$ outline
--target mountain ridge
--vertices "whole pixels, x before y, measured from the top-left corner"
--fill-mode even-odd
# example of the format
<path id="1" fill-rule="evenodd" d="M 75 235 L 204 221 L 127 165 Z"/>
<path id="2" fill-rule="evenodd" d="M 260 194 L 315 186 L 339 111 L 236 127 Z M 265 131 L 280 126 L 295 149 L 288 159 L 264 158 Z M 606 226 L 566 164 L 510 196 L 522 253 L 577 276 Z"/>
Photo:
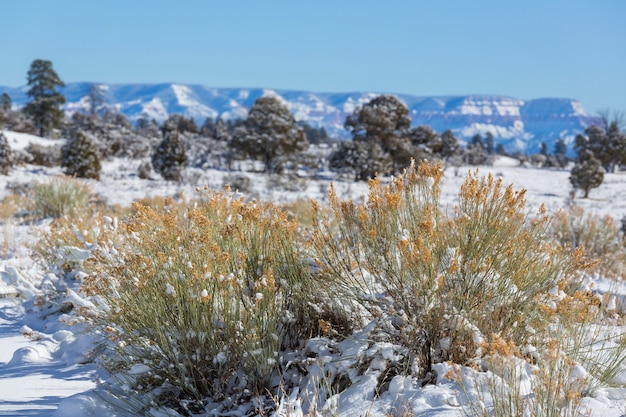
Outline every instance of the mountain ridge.
<path id="1" fill-rule="evenodd" d="M 345 119 L 355 108 L 384 93 L 362 92 L 313 92 L 302 90 L 255 88 L 229 88 L 213 87 L 196 84 L 168 83 L 143 84 L 139 83 L 115 84 L 81 82 L 68 84 L 59 90 L 66 96 L 65 113 L 89 110 L 88 94 L 92 84 L 102 86 L 106 104 L 135 121 L 142 117 L 149 117 L 161 122 L 174 113 L 180 113 L 202 125 L 206 117 L 243 118 L 256 99 L 264 95 L 276 95 L 284 100 L 298 121 L 304 121 L 316 127 L 323 127 L 332 135 L 343 138 L 350 137 L 343 127 Z M 493 133 L 496 143 L 502 143 L 508 151 L 536 152 L 544 141 L 552 151 L 555 139 L 562 138 L 569 146 L 574 140 L 575 136 L 591 125 L 600 123 L 600 119 L 588 114 L 580 102 L 574 99 L 558 98 L 543 98 L 524 100 L 508 96 L 488 94 L 429 96 L 417 96 L 405 94 L 394 94 L 407 105 L 413 125 L 430 125 L 437 133 L 450 129 L 461 140 L 467 142 L 476 134 Z M 26 86 L 14 88 L 0 86 L 0 93 L 6 92 L 11 96 L 14 107 L 19 108 L 28 102 Z"/>

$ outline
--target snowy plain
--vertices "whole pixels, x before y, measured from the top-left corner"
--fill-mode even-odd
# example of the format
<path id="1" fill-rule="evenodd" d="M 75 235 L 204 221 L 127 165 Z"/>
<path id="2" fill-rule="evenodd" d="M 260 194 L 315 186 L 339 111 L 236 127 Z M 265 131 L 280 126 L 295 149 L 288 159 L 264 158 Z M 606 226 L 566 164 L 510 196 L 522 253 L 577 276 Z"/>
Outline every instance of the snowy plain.
<path id="1" fill-rule="evenodd" d="M 23 224 L 16 218 L 0 225 L 0 245 L 3 249 L 0 258 L 0 415 L 53 417 L 133 415 L 120 409 L 97 385 L 108 377 L 88 359 L 95 354 L 93 340 L 83 323 L 68 324 L 69 316 L 64 314 L 40 315 L 33 305 L 36 295 L 40 294 L 45 281 L 52 279 L 45 266 L 35 261 L 31 247 L 46 229 L 49 223 Z M 389 389 L 376 401 L 372 401 L 377 380 L 374 376 L 365 377 L 338 396 L 331 397 L 324 405 L 329 415 L 380 417 L 399 414 L 409 404 L 414 416 L 462 416 L 466 399 L 457 383 L 443 378 L 451 369 L 449 364 L 439 364 L 437 368 L 439 378 L 436 384 L 423 387 L 416 386 L 410 378 L 397 376 L 391 381 Z M 138 161 L 116 159 L 104 162 L 100 181 L 86 180 L 100 200 L 110 204 L 129 205 L 132 201 L 151 196 L 192 196 L 196 188 L 206 185 L 213 189 L 221 189 L 228 181 L 229 173 L 215 170 L 188 170 L 185 181 L 180 184 L 159 180 L 142 180 L 137 177 Z M 479 167 L 479 174 L 502 177 L 505 184 L 513 184 L 515 189 L 527 189 L 527 205 L 532 208 L 544 203 L 550 212 L 566 207 L 570 198 L 569 171 L 520 167 L 515 159 L 499 158 L 493 166 Z M 259 174 L 241 173 L 251 178 L 249 194 L 259 199 L 285 202 L 306 199 L 325 200 L 331 179 L 317 179 L 288 184 L 280 184 Z M 575 203 L 589 213 L 611 216 L 618 221 L 626 216 L 626 172 L 606 174 L 602 187 L 591 190 L 589 199 L 575 198 Z M 331 354 L 322 340 L 309 340 L 309 349 L 341 366 L 350 366 L 349 358 L 364 354 L 386 357 L 395 354 L 389 345 L 368 345 L 367 333 L 360 333 L 334 347 L 344 358 Z M 20 185 L 46 181 L 63 174 L 59 168 L 24 165 L 13 168 L 8 176 L 0 176 L 0 200 Z M 594 397 L 583 398 L 591 416 L 621 417 L 626 415 L 626 388 L 599 389 Z M 446 169 L 441 201 L 452 207 L 467 172 L 476 168 Z M 339 198 L 363 199 L 367 189 L 366 184 L 333 179 Z M 302 416 L 298 393 L 291 392 L 286 395 L 276 416 Z M 24 149 L 28 143 L 49 144 L 48 140 L 14 132 L 4 132 L 13 150 Z M 596 277 L 595 289 L 616 293 L 622 300 L 626 299 L 626 284 Z M 626 384 L 626 368 L 617 378 Z M 77 303 L 84 302 L 77 293 L 71 293 Z M 165 415 L 153 409 L 153 415 Z"/>

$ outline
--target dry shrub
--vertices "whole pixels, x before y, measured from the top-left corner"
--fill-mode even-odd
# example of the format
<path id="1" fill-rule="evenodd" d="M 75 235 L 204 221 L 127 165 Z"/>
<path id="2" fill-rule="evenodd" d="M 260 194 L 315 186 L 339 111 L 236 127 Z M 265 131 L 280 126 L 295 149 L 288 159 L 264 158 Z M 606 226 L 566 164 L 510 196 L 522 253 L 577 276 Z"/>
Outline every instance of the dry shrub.
<path id="1" fill-rule="evenodd" d="M 620 225 L 610 216 L 599 217 L 593 214 L 586 214 L 581 207 L 575 206 L 568 210 L 556 213 L 551 225 L 551 231 L 558 242 L 564 246 L 574 248 L 583 247 L 589 260 L 600 260 L 595 270 L 606 276 L 615 278 L 626 276 L 626 249 L 623 238 L 620 234 Z"/>
<path id="2" fill-rule="evenodd" d="M 0 202 L 0 220 L 6 221 L 14 217 L 23 211 L 26 212 L 32 205 L 32 201 L 25 196 L 17 194 L 11 194 L 3 198 Z"/>
<path id="3" fill-rule="evenodd" d="M 90 188 L 86 185 L 76 180 L 66 177 L 57 177 L 49 181 L 35 184 L 30 189 L 31 198 L 33 201 L 33 212 L 34 216 L 41 219 L 49 217 L 56 218 L 60 218 L 64 216 L 72 216 L 89 207 L 93 199 L 93 195 Z"/>
<path id="4" fill-rule="evenodd" d="M 529 216 L 525 208 L 524 191 L 517 192 L 492 177 L 482 178 L 475 172 L 468 176 L 459 193 L 459 204 L 449 216 L 441 211 L 439 198 L 443 171 L 441 164 L 425 162 L 411 167 L 384 188 L 378 179 L 370 180 L 368 200 L 361 204 L 350 201 L 339 201 L 332 187 L 330 192 L 331 216 L 316 212 L 315 229 L 311 240 L 322 280 L 338 295 L 338 302 L 344 310 L 362 320 L 364 315 L 377 320 L 384 331 L 412 350 L 421 377 L 427 377 L 434 363 L 446 360 L 465 363 L 482 355 L 482 346 L 494 335 L 520 348 L 540 337 L 547 327 L 548 321 L 544 314 L 545 306 L 550 299 L 549 290 L 555 287 L 569 289 L 578 269 L 585 266 L 581 252 L 566 251 L 552 241 L 546 231 L 549 219 L 543 210 L 536 216 Z"/>
<path id="5" fill-rule="evenodd" d="M 284 203 L 280 206 L 288 212 L 290 217 L 295 219 L 303 226 L 310 227 L 313 223 L 313 210 L 310 200 L 305 200 L 300 199 L 288 203 Z"/>
<path id="6" fill-rule="evenodd" d="M 309 270 L 297 243 L 298 224 L 288 219 L 286 213 L 270 203 L 245 202 L 226 192 L 209 192 L 201 201 L 194 203 L 166 201 L 162 208 L 135 204 L 136 213 L 120 230 L 123 242 L 111 246 L 100 245 L 95 258 L 101 272 L 87 289 L 105 299 L 110 311 L 103 323 L 112 333 L 119 346 L 117 354 L 108 365 L 111 370 L 126 369 L 139 362 L 149 368 L 150 381 L 142 380 L 142 389 L 149 390 L 166 382 L 180 398 L 242 398 L 274 388 L 270 384 L 279 363 L 278 355 L 290 334 L 300 340 L 305 329 L 297 319 L 306 315 L 306 299 L 312 292 Z"/>

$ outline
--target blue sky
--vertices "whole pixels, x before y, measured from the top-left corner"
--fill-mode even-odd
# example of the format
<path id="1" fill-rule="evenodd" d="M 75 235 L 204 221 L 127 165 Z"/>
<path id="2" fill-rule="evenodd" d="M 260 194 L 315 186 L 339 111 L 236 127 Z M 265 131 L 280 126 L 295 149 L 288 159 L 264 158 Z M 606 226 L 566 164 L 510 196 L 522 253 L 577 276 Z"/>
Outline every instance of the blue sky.
<path id="1" fill-rule="evenodd" d="M 313 1 L 107 0 L 0 0 L 0 85 L 14 87 L 25 85 L 27 69 L 34 58 L 49 59 L 64 82 L 149 83 L 172 82 L 200 84 L 215 87 L 258 87 L 329 92 L 366 91 L 428 95 L 502 94 L 522 99 L 558 97 L 579 99 L 590 114 L 602 109 L 626 111 L 626 0 L 529 0 L 333 1 L 317 0 Z"/>

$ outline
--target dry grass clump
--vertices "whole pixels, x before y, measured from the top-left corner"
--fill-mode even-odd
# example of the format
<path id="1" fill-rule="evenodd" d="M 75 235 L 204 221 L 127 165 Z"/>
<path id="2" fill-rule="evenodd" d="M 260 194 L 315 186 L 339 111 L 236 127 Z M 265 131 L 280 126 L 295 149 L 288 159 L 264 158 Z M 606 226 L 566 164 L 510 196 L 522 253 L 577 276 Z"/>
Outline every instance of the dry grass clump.
<path id="1" fill-rule="evenodd" d="M 551 225 L 551 230 L 556 240 L 564 246 L 574 248 L 583 247 L 589 259 L 599 260 L 595 270 L 608 277 L 626 277 L 626 242 L 620 232 L 620 228 L 616 221 L 610 216 L 601 217 L 591 214 L 586 214 L 581 207 L 575 206 L 568 210 L 556 213 Z"/>
<path id="2" fill-rule="evenodd" d="M 32 204 L 31 200 L 27 197 L 19 194 L 11 194 L 3 198 L 0 202 L 0 221 L 6 221 L 11 219 L 15 217 L 20 211 L 27 210 Z"/>
<path id="3" fill-rule="evenodd" d="M 245 202 L 226 192 L 209 192 L 201 201 L 193 203 L 167 201 L 162 209 L 135 204 L 136 214 L 119 230 L 123 237 L 120 244 L 99 246 L 96 257 L 100 270 L 98 278 L 90 283 L 89 291 L 105 298 L 110 312 L 103 320 L 120 348 L 109 364 L 111 370 L 125 369 L 139 361 L 150 369 L 149 378 L 142 381 L 143 389 L 158 387 L 166 383 L 182 398 L 249 398 L 252 393 L 262 393 L 270 389 L 280 359 L 278 355 L 290 335 L 300 340 L 307 328 L 298 320 L 305 315 L 306 303 L 304 298 L 311 294 L 310 274 L 297 242 L 298 223 L 288 219 L 286 213 L 270 203 Z"/>
<path id="4" fill-rule="evenodd" d="M 496 336 L 520 348 L 540 338 L 549 324 L 544 312 L 551 288 L 569 289 L 578 269 L 586 266 L 581 251 L 564 251 L 546 232 L 549 219 L 543 210 L 531 218 L 525 209 L 524 191 L 517 192 L 492 177 L 481 178 L 474 172 L 468 176 L 459 193 L 459 204 L 449 216 L 440 210 L 439 194 L 443 173 L 441 165 L 425 163 L 411 167 L 384 188 L 377 179 L 370 182 L 368 200 L 361 205 L 351 201 L 339 201 L 332 189 L 329 196 L 333 215 L 325 216 L 318 212 L 312 242 L 321 278 L 340 298 L 339 303 L 351 313 L 365 311 L 369 317 L 378 320 L 381 328 L 412 350 L 421 377 L 426 377 L 434 363 L 447 360 L 463 364 L 482 356 L 482 346 Z"/>
<path id="5" fill-rule="evenodd" d="M 88 186 L 76 180 L 65 177 L 59 177 L 46 182 L 34 184 L 30 190 L 31 198 L 33 201 L 33 215 L 37 218 L 60 218 L 64 216 L 70 216 L 90 205 L 92 198 L 92 192 Z"/>

